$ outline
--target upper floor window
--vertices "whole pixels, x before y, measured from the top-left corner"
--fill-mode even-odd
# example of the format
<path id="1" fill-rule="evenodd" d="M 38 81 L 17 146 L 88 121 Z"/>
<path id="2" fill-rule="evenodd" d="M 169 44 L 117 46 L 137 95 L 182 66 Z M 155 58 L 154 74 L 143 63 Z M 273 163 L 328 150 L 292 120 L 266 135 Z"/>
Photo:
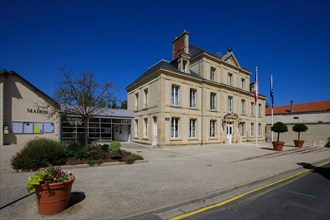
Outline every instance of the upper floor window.
<path id="1" fill-rule="evenodd" d="M 147 107 L 148 105 L 148 89 L 144 89 L 144 107 Z"/>
<path id="2" fill-rule="evenodd" d="M 216 93 L 212 93 L 211 91 L 210 96 L 210 108 L 211 110 L 215 110 L 216 102 Z"/>
<path id="3" fill-rule="evenodd" d="M 179 104 L 179 96 L 178 98 L 179 94 L 179 86 L 175 85 L 172 85 L 172 105 L 178 106 Z"/>
<path id="4" fill-rule="evenodd" d="M 135 137 L 138 137 L 138 119 L 135 119 Z"/>
<path id="5" fill-rule="evenodd" d="M 189 133 L 189 137 L 192 138 L 196 137 L 196 119 L 190 119 Z"/>
<path id="6" fill-rule="evenodd" d="M 251 102 L 251 110 L 250 108 L 251 112 L 251 115 L 254 116 L 255 114 L 255 106 L 254 102 Z"/>
<path id="7" fill-rule="evenodd" d="M 215 76 L 216 68 L 212 67 L 210 69 L 210 80 L 214 81 L 215 80 Z"/>
<path id="8" fill-rule="evenodd" d="M 232 112 L 233 110 L 233 97 L 232 96 L 228 96 L 228 112 Z"/>
<path id="9" fill-rule="evenodd" d="M 196 90 L 194 89 L 190 89 L 190 107 L 195 108 L 196 106 Z"/>
<path id="10" fill-rule="evenodd" d="M 259 104 L 258 109 L 258 116 L 260 116 L 261 118 L 262 114 L 262 104 Z"/>
<path id="11" fill-rule="evenodd" d="M 215 137 L 216 129 L 216 120 L 210 120 L 210 137 Z"/>
<path id="12" fill-rule="evenodd" d="M 232 86 L 233 84 L 233 74 L 229 73 L 228 72 L 227 84 Z"/>
<path id="13" fill-rule="evenodd" d="M 242 78 L 241 81 L 241 89 L 244 90 L 245 88 L 245 79 Z"/>
<path id="14" fill-rule="evenodd" d="M 251 135 L 249 136 L 254 136 L 255 135 L 255 131 L 253 130 L 255 130 L 255 126 L 254 123 L 251 123 Z"/>
<path id="15" fill-rule="evenodd" d="M 171 119 L 171 136 L 172 138 L 176 138 L 180 137 L 178 135 L 178 128 L 179 118 L 173 117 Z"/>
<path id="16" fill-rule="evenodd" d="M 135 95 L 135 108 L 138 109 L 138 103 L 139 99 L 138 101 L 139 95 L 137 92 Z"/>
<path id="17" fill-rule="evenodd" d="M 262 127 L 260 122 L 258 125 L 258 136 L 261 136 L 262 132 Z"/>
<path id="18" fill-rule="evenodd" d="M 241 101 L 241 114 L 245 114 L 245 101 L 243 98 Z"/>

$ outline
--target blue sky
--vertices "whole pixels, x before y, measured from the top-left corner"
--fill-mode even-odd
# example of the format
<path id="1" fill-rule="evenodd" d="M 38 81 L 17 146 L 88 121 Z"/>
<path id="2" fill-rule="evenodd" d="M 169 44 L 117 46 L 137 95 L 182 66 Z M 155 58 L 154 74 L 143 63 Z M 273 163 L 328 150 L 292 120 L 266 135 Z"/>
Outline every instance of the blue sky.
<path id="1" fill-rule="evenodd" d="M 269 93 L 270 75 L 274 75 L 274 86 L 275 106 L 289 104 L 291 99 L 298 103 L 326 100 L 330 99 L 329 85 L 330 81 L 330 4 L 328 0 L 284 1 L 210 1 L 206 0 L 176 1 L 153 1 L 149 0 L 113 1 L 100 0 L 92 1 L 33 1 L 1 0 L 0 35 L 0 69 L 14 70 L 51 97 L 53 93 L 54 82 L 61 80 L 60 67 L 71 69 L 78 74 L 85 70 L 91 70 L 95 73 L 97 82 L 107 81 L 112 82 L 121 89 L 117 94 L 120 99 L 126 99 L 125 87 L 160 59 L 171 60 L 172 52 L 172 40 L 186 29 L 190 32 L 190 43 L 215 54 L 218 52 L 225 53 L 228 46 L 232 47 L 240 65 L 254 73 L 256 65 L 259 69 L 260 93 L 266 95 L 269 104 Z M 253 74 L 251 80 L 255 79 Z"/>

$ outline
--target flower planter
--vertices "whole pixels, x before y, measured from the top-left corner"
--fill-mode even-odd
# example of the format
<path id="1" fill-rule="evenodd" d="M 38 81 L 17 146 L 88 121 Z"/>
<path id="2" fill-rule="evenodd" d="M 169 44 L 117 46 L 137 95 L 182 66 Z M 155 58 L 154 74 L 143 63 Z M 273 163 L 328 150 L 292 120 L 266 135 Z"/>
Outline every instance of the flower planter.
<path id="1" fill-rule="evenodd" d="M 41 214 L 46 215 L 50 215 L 61 212 L 68 208 L 69 204 L 71 191 L 73 182 L 74 182 L 75 178 L 74 176 L 71 176 L 69 180 L 62 182 L 50 183 L 48 186 L 43 184 L 39 185 L 36 186 L 36 193 L 35 191 L 37 202 L 38 208 L 38 212 Z"/>
<path id="2" fill-rule="evenodd" d="M 303 148 L 304 141 L 302 140 L 294 140 L 295 147 L 301 148 L 302 146 Z"/>
<path id="3" fill-rule="evenodd" d="M 286 142 L 278 141 L 280 142 L 274 141 L 272 142 L 273 146 L 273 149 L 276 151 L 282 151 L 283 147 L 285 143 Z"/>

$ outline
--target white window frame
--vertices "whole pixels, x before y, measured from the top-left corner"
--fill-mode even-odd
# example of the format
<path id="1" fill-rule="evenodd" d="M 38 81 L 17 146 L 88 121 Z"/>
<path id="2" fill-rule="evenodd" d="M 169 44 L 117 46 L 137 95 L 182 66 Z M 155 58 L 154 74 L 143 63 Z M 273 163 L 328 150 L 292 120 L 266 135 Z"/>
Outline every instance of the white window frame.
<path id="1" fill-rule="evenodd" d="M 233 112 L 233 96 L 228 96 L 227 106 L 228 105 L 227 107 L 229 108 L 227 108 L 228 112 Z"/>
<path id="2" fill-rule="evenodd" d="M 144 118 L 144 138 L 148 138 L 148 118 Z"/>
<path id="3" fill-rule="evenodd" d="M 176 85 L 172 85 L 171 92 L 171 96 L 172 100 L 171 101 L 172 105 L 177 106 L 179 105 L 179 89 L 180 87 Z"/>
<path id="4" fill-rule="evenodd" d="M 216 110 L 216 93 L 212 92 L 210 94 L 210 110 Z"/>
<path id="5" fill-rule="evenodd" d="M 177 117 L 172 117 L 171 120 L 171 138 L 179 138 L 179 118 Z"/>
<path id="6" fill-rule="evenodd" d="M 197 93 L 196 89 L 192 89 L 191 87 L 190 92 L 190 107 L 192 108 L 196 108 L 196 93 Z"/>
<path id="7" fill-rule="evenodd" d="M 213 137 L 215 137 L 216 133 L 216 120 L 210 120 L 210 135 L 211 139 Z"/>
<path id="8" fill-rule="evenodd" d="M 190 119 L 189 128 L 189 137 L 191 138 L 195 138 L 196 136 L 196 119 Z"/>
<path id="9" fill-rule="evenodd" d="M 215 81 L 215 78 L 216 68 L 212 67 L 210 69 L 210 80 Z"/>

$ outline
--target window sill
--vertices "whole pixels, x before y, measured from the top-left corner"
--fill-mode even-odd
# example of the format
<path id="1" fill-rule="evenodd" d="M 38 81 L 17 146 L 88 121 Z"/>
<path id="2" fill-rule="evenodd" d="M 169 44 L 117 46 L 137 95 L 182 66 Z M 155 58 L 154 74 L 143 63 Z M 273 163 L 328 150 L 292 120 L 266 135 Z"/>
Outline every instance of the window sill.
<path id="1" fill-rule="evenodd" d="M 171 138 L 170 141 L 182 141 L 182 139 L 176 138 Z"/>
<path id="2" fill-rule="evenodd" d="M 142 140 L 149 140 L 149 138 L 147 137 L 143 137 Z"/>
<path id="3" fill-rule="evenodd" d="M 176 108 L 180 108 L 180 106 L 178 105 L 173 105 L 172 103 L 171 107 Z"/>
<path id="4" fill-rule="evenodd" d="M 209 137 L 209 140 L 217 140 L 219 138 L 215 137 Z"/>

